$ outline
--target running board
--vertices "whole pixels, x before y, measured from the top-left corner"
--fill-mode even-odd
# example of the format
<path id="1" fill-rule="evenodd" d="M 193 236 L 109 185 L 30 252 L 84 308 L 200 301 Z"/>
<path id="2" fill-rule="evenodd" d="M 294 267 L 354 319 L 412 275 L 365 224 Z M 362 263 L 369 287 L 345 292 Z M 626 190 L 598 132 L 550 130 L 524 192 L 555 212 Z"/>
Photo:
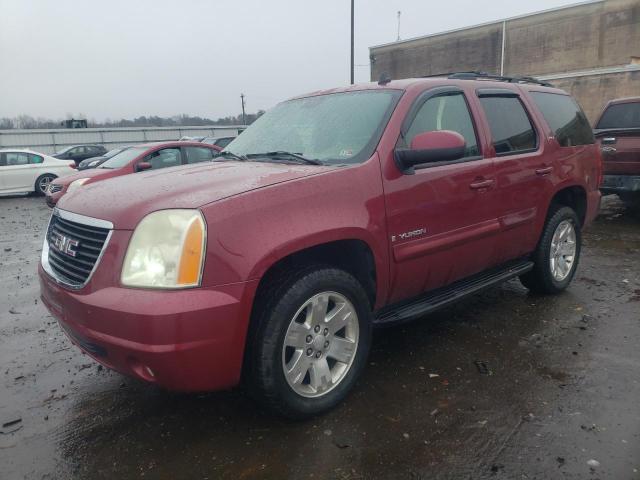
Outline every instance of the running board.
<path id="1" fill-rule="evenodd" d="M 435 311 L 457 301 L 466 296 L 477 293 L 487 288 L 501 283 L 530 271 L 534 265 L 533 261 L 521 260 L 506 264 L 498 268 L 489 270 L 455 282 L 448 286 L 437 289 L 415 298 L 385 307 L 376 313 L 374 319 L 374 325 L 383 325 L 406 321 Z"/>

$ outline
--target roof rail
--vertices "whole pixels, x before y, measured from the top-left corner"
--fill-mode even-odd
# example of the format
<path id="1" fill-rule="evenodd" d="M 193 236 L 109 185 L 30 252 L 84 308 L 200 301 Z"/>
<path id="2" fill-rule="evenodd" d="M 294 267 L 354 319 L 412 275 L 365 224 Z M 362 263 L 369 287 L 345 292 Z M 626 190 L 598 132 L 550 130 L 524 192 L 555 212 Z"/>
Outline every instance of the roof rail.
<path id="1" fill-rule="evenodd" d="M 513 83 L 526 83 L 537 84 L 543 86 L 551 87 L 552 86 L 549 82 L 542 81 L 530 76 L 508 76 L 494 75 L 479 71 L 471 71 L 469 72 L 457 72 L 446 74 L 449 79 L 455 79 L 472 80 L 483 79 Z"/>
<path id="2" fill-rule="evenodd" d="M 551 87 L 552 85 L 546 81 L 542 81 L 530 76 L 504 76 L 488 74 L 488 73 L 480 71 L 465 71 L 463 72 L 455 72 L 439 73 L 425 76 L 421 78 L 442 77 L 446 77 L 450 79 L 465 80 L 477 80 L 482 79 L 506 82 L 511 83 L 528 83 Z"/>

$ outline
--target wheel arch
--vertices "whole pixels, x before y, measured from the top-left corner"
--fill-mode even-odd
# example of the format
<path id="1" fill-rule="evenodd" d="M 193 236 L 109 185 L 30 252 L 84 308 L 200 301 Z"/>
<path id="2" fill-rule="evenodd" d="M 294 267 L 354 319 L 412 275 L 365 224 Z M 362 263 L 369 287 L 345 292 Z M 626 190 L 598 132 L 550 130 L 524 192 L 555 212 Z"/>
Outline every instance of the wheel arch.
<path id="1" fill-rule="evenodd" d="M 566 185 L 556 191 L 549 203 L 546 216 L 547 217 L 551 214 L 555 206 L 566 206 L 572 208 L 576 213 L 580 221 L 581 227 L 584 226 L 587 212 L 587 193 L 585 187 L 575 184 L 573 185 Z"/>
<path id="2" fill-rule="evenodd" d="M 259 275 L 260 280 L 256 293 L 255 304 L 264 288 L 285 271 L 289 271 L 313 264 L 322 264 L 345 270 L 356 278 L 362 285 L 365 290 L 373 308 L 378 297 L 379 277 L 380 273 L 379 267 L 376 263 L 376 257 L 370 243 L 360 238 L 353 237 L 325 241 L 307 245 L 270 259 L 270 263 L 262 262 L 261 271 Z"/>

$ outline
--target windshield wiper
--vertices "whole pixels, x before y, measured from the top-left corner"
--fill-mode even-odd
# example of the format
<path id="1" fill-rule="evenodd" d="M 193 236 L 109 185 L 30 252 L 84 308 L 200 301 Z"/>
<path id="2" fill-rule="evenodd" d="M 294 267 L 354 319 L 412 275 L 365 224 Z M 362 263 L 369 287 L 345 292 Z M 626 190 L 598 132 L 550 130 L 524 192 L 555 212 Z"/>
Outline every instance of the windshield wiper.
<path id="1" fill-rule="evenodd" d="M 230 151 L 222 151 L 218 156 L 213 159 L 223 158 L 227 157 L 228 158 L 232 158 L 239 161 L 247 161 L 247 157 L 243 155 L 238 155 Z"/>
<path id="2" fill-rule="evenodd" d="M 294 153 L 285 151 L 271 151 L 269 152 L 250 154 L 246 157 L 253 158 L 259 157 L 276 158 L 285 158 L 290 160 L 294 160 L 303 163 L 313 165 L 324 165 L 321 161 L 314 159 L 310 159 L 305 157 L 298 153 Z"/>

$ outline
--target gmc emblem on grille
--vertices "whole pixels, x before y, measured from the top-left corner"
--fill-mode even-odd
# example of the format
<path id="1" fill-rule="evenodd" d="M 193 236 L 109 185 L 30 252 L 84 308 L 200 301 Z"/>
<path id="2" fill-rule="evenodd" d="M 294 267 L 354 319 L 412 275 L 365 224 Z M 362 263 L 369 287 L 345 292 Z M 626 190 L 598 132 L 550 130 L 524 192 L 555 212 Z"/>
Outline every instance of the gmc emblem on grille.
<path id="1" fill-rule="evenodd" d="M 54 247 L 59 251 L 65 254 L 70 256 L 75 257 L 77 252 L 76 253 L 75 247 L 79 246 L 79 241 L 71 239 L 56 232 L 52 232 L 51 238 L 51 242 Z"/>

